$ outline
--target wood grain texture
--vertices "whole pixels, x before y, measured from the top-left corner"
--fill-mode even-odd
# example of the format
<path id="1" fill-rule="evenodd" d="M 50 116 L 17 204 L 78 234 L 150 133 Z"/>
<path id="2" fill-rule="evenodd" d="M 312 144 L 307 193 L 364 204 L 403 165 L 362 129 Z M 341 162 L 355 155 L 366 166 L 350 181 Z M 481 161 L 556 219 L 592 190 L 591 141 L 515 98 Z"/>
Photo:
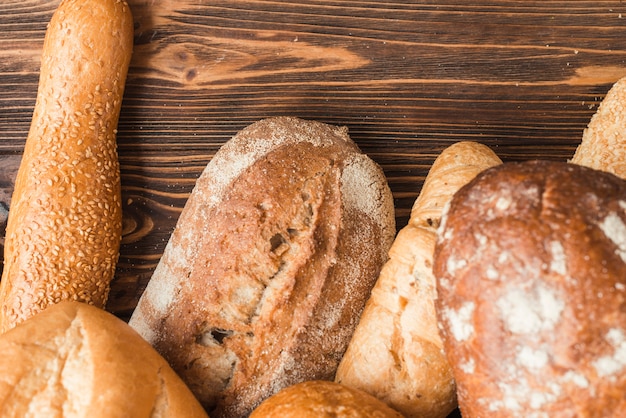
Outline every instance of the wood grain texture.
<path id="1" fill-rule="evenodd" d="M 613 82 L 626 74 L 626 6 L 620 1 L 336 1 L 328 0 L 294 1 L 192 0 L 129 0 L 135 22 L 135 48 L 119 124 L 118 145 L 122 172 L 124 231 L 121 253 L 108 308 L 123 319 L 130 315 L 156 264 L 195 181 L 216 150 L 240 129 L 262 117 L 290 115 L 348 126 L 354 141 L 384 169 L 395 198 L 399 228 L 406 224 L 411 207 L 434 158 L 453 141 L 474 140 L 492 147 L 504 161 L 540 158 L 563 160 L 571 157 L 589 120 Z M 43 35 L 58 0 L 10 0 L 0 3 L 0 225 L 4 222 L 35 100 Z"/>

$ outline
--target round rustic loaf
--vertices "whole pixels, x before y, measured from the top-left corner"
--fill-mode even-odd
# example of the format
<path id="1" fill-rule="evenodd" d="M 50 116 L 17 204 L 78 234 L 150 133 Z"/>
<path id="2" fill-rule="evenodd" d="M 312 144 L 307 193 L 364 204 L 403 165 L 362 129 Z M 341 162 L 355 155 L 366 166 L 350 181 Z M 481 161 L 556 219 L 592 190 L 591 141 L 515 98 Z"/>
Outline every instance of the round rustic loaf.
<path id="1" fill-rule="evenodd" d="M 157 267 L 129 323 L 163 355 L 183 378 L 213 417 L 246 415 L 264 399 L 282 388 L 305 380 L 332 379 L 390 247 L 396 232 L 392 196 L 381 168 L 358 149 L 344 128 L 296 118 L 281 117 L 262 120 L 240 131 L 218 151 L 199 178 Z"/>
<path id="2" fill-rule="evenodd" d="M 105 418 L 120 417 L 207 418 L 206 413 L 190 391 L 159 354 L 122 320 L 103 310 L 81 302 L 63 301 L 31 317 L 0 336 L 0 417 L 53 417 L 76 418 L 84 417 Z"/>
<path id="3" fill-rule="evenodd" d="M 509 163 L 486 170 L 455 195 L 443 217 L 435 250 L 433 271 L 437 280 L 438 299 L 436 305 L 446 353 L 454 371 L 462 417 L 536 417 L 575 416 L 598 417 L 619 416 L 626 408 L 626 246 L 626 182 L 614 175 L 573 164 L 543 161 Z"/>
<path id="4" fill-rule="evenodd" d="M 402 418 L 401 414 L 373 396 L 363 391 L 330 381 L 306 381 L 285 388 L 264 401 L 251 413 L 250 418 L 270 418 L 274 417 L 289 418 Z"/>

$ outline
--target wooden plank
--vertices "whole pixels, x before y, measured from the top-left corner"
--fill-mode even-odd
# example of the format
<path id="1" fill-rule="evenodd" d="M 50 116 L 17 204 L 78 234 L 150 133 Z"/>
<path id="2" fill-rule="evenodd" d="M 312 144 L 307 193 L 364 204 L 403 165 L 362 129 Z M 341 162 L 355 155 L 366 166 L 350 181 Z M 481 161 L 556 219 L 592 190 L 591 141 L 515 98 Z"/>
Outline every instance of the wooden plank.
<path id="1" fill-rule="evenodd" d="M 626 74 L 625 6 L 620 1 L 325 1 L 167 1 L 130 0 L 135 20 L 135 47 L 120 120 L 118 139 L 122 173 L 124 212 L 124 236 L 119 263 L 108 309 L 127 319 L 147 283 L 197 177 L 220 145 L 246 125 L 268 116 L 291 115 L 347 126 L 358 145 L 384 168 L 395 198 L 399 228 L 403 226 L 432 161 L 445 146 L 460 140 L 477 140 L 490 146 L 506 161 L 540 158 L 564 160 L 571 157 L 585 127 L 612 83 Z M 40 54 L 46 25 L 59 0 L 26 0 L 0 3 L 0 226 L 9 201 L 36 94 Z"/>

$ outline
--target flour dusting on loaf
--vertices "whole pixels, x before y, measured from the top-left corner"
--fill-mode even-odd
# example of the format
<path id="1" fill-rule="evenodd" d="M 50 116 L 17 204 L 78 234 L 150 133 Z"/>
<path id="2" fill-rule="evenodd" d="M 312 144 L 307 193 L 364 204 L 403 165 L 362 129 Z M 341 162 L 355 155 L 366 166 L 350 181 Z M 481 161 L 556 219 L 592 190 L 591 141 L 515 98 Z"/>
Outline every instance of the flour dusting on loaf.
<path id="1" fill-rule="evenodd" d="M 435 250 L 433 271 L 437 280 L 438 299 L 436 303 L 446 355 L 453 367 L 461 413 L 465 416 L 486 416 L 495 417 L 528 416 L 540 417 L 569 416 L 618 417 L 626 407 L 626 260 L 624 256 L 626 237 L 626 181 L 613 174 L 565 162 L 529 161 L 522 163 L 508 163 L 485 171 L 456 194 L 444 215 Z"/>
<path id="2" fill-rule="evenodd" d="M 317 147 L 329 146 L 336 142 L 342 142 L 348 147 L 356 147 L 347 135 L 347 128 L 312 122 L 304 124 L 294 123 L 296 118 L 271 118 L 251 125 L 245 128 L 229 141 L 225 143 L 215 157 L 212 163 L 207 166 L 199 181 L 210 179 L 207 183 L 206 188 L 197 187 L 198 193 L 208 196 L 210 204 L 218 204 L 224 191 L 235 178 L 248 167 L 264 155 L 279 146 L 304 142 L 308 142 Z"/>
<path id="3" fill-rule="evenodd" d="M 390 218 L 394 217 L 394 212 L 381 208 L 381 204 L 386 201 L 388 191 L 386 178 L 374 161 L 364 154 L 354 154 L 349 157 L 344 168 L 342 175 L 342 194 L 348 208 L 355 208 L 364 213 L 373 214 L 382 214 L 387 216 L 374 220 L 378 222 L 381 228 L 385 229 L 395 222 Z M 395 235 L 395 231 L 387 231 L 388 234 Z"/>
<path id="4" fill-rule="evenodd" d="M 395 217 L 391 193 L 381 168 L 364 154 L 349 137 L 346 128 L 296 118 L 281 117 L 262 120 L 244 129 L 222 146 L 200 176 L 157 267 L 129 323 L 165 356 L 213 416 L 245 416 L 261 401 L 285 386 L 309 379 L 331 379 L 359 317 L 395 234 Z"/>

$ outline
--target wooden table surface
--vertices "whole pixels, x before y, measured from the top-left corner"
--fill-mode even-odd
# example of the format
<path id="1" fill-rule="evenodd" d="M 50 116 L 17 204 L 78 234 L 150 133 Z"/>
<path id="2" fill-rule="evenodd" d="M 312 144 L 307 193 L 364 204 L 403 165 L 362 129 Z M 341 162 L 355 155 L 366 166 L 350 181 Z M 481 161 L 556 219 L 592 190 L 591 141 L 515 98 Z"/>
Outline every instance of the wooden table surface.
<path id="1" fill-rule="evenodd" d="M 113 284 L 108 309 L 124 318 L 129 316 L 158 261 L 196 179 L 220 145 L 249 123 L 268 116 L 291 115 L 348 126 L 353 140 L 384 169 L 395 198 L 399 229 L 406 224 L 411 206 L 435 157 L 449 144 L 463 140 L 479 141 L 492 147 L 504 161 L 543 158 L 565 160 L 572 156 L 584 129 L 611 85 L 626 73 L 626 5 L 620 1 L 465 1 L 457 0 L 397 1 L 281 0 L 130 0 L 135 22 L 135 46 L 120 118 L 118 140 L 123 186 L 124 233 L 117 273 Z M 59 0 L 3 0 L 0 4 L 0 227 L 3 233 L 14 181 L 35 101 L 42 44 L 47 24 Z"/>

